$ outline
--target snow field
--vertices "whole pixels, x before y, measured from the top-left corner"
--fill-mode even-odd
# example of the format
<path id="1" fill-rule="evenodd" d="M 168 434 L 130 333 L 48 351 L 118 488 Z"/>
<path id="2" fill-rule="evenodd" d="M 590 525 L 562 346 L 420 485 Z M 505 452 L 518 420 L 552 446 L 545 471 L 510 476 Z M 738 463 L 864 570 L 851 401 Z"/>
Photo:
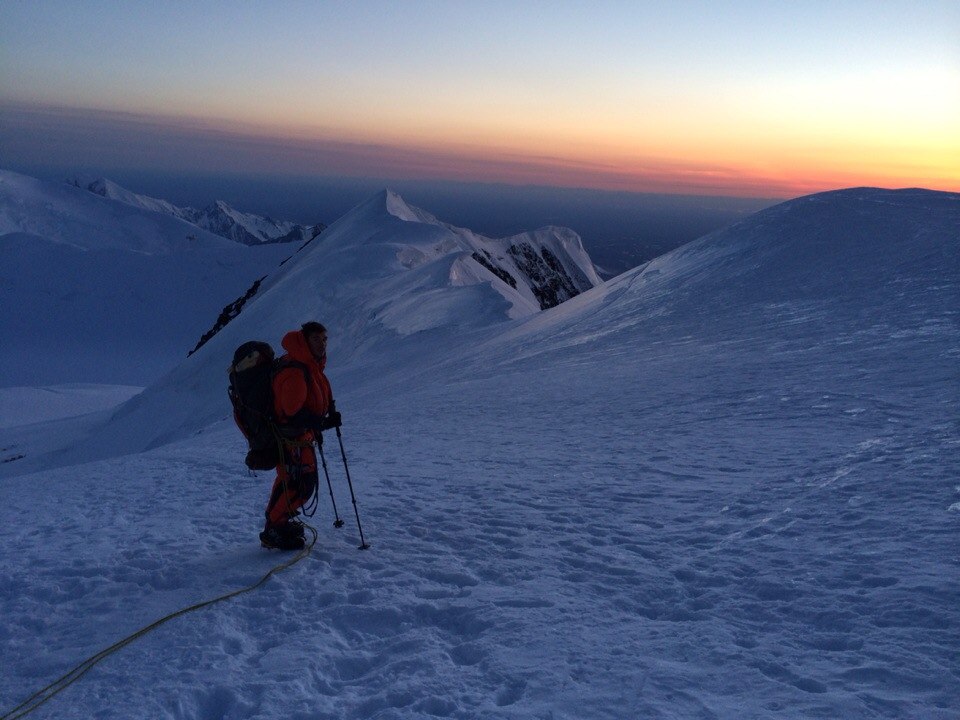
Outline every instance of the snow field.
<path id="1" fill-rule="evenodd" d="M 68 384 L 48 387 L 12 387 L 0 388 L 0 428 L 16 427 L 29 424 L 77 416 L 111 408 L 129 399 L 141 391 L 142 387 L 130 386 L 111 386 L 88 384 Z"/>
<path id="2" fill-rule="evenodd" d="M 739 351 L 683 340 L 635 350 L 633 370 L 584 358 L 517 362 L 508 376 L 471 367 L 394 396 L 391 404 L 343 389 L 344 436 L 370 551 L 361 552 L 336 445 L 331 437 L 325 447 L 345 528 L 335 531 L 324 487 L 315 524 L 321 539 L 311 557 L 250 595 L 175 621 L 109 659 L 50 705 L 51 717 L 81 717 L 96 707 L 107 717 L 273 717 L 278 707 L 291 717 L 905 717 L 950 717 L 956 694 L 956 572 L 950 564 L 957 515 L 946 510 L 956 496 L 942 469 L 959 465 L 949 408 L 911 403 L 910 380 L 861 350 L 823 355 L 814 338 L 799 334 L 772 355 L 737 337 Z M 47 681 L 100 647 L 172 610 L 257 580 L 279 556 L 259 550 L 255 536 L 270 480 L 243 472 L 238 434 L 226 423 L 192 440 L 137 456 L 72 468 L 57 505 L 59 517 L 40 524 L 33 536 L 3 538 L 18 566 L 31 568 L 25 591 L 4 600 L 23 625 L 9 629 L 12 666 L 32 668 L 16 687 Z M 29 513 L 48 484 L 41 475 L 7 480 L 22 485 L 13 513 Z M 944 336 L 919 335 L 901 351 L 920 363 Z M 478 365 L 495 366 L 498 359 L 480 348 Z M 36 637 L 57 638 L 37 655 Z M 8 589 L 25 582 L 8 568 Z"/>
<path id="3" fill-rule="evenodd" d="M 315 524 L 321 536 L 313 555 L 253 593 L 172 622 L 108 659 L 37 713 L 37 717 L 168 718 L 953 718 L 960 703 L 960 571 L 956 561 L 960 334 L 960 259 L 954 196 L 852 191 L 785 204 L 521 323 L 390 336 L 363 307 L 334 316 L 349 321 L 329 364 L 369 551 L 361 552 L 334 436 L 325 445 L 344 528 L 335 531 L 324 485 Z M 243 441 L 227 419 L 222 387 L 222 350 L 255 333 L 243 324 L 288 311 L 281 281 L 202 353 L 154 387 L 104 425 L 106 441 L 123 431 L 182 439 L 150 450 L 81 465 L 54 454 L 37 473 L 2 476 L 0 643 L 7 671 L 0 676 L 0 707 L 6 708 L 108 644 L 164 614 L 258 580 L 281 556 L 262 551 L 255 541 L 271 479 L 242 469 Z M 213 413 L 221 422 L 188 424 Z"/>

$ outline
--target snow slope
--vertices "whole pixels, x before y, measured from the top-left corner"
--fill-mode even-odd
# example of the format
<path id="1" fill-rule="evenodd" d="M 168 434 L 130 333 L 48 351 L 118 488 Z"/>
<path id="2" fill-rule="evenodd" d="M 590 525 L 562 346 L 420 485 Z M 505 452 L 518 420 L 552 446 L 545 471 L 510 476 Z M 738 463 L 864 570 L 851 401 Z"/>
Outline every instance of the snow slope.
<path id="1" fill-rule="evenodd" d="M 188 220 L 201 228 L 244 244 L 250 245 L 275 242 L 304 242 L 310 240 L 324 230 L 325 226 L 321 224 L 310 226 L 301 225 L 290 221 L 281 221 L 236 210 L 223 201 L 216 201 L 211 205 L 201 209 L 187 208 L 185 212 Z"/>
<path id="2" fill-rule="evenodd" d="M 318 546 L 310 557 L 256 592 L 170 623 L 111 657 L 36 713 L 36 717 L 307 718 L 795 718 L 951 718 L 960 704 L 960 577 L 956 557 L 960 462 L 957 367 L 960 349 L 960 195 L 861 189 L 812 196 L 776 206 L 542 313 L 511 322 L 438 323 L 435 305 L 411 302 L 403 317 L 430 330 L 400 334 L 362 303 L 362 290 L 384 282 L 413 221 L 377 222 L 386 238 L 333 236 L 345 252 L 323 254 L 341 272 L 360 254 L 345 285 L 320 282 L 310 256 L 290 261 L 287 274 L 177 371 L 196 395 L 173 399 L 199 412 L 223 392 L 207 394 L 206 366 L 232 344 L 231 332 L 274 340 L 291 322 L 333 307 L 331 297 L 354 301 L 357 309 L 335 333 L 329 368 L 345 420 L 344 437 L 370 552 L 359 552 L 334 439 L 325 443 L 345 529 L 334 531 L 327 497 L 321 497 Z M 208 424 L 206 414 L 193 426 L 180 419 L 179 441 L 140 454 L 2 479 L 0 642 L 7 671 L 0 678 L 0 706 L 5 709 L 90 655 L 167 612 L 257 580 L 279 558 L 256 547 L 255 535 L 270 479 L 241 471 L 242 440 L 227 420 Z M 127 406 L 117 415 L 148 437 L 165 416 L 141 417 Z M 297 300 L 282 294 L 311 281 L 317 298 Z M 455 306 L 463 288 L 429 286 Z M 491 295 L 479 294 L 459 307 L 495 307 Z M 56 510 L 37 513 L 57 487 Z"/>
<path id="3" fill-rule="evenodd" d="M 168 201 L 135 193 L 106 178 L 96 178 L 85 175 L 77 175 L 67 180 L 68 184 L 78 188 L 109 199 L 116 200 L 125 204 L 142 209 L 165 214 L 190 222 L 187 212 Z"/>
<path id="4" fill-rule="evenodd" d="M 305 226 L 288 221 L 276 221 L 271 218 L 238 211 L 223 201 L 216 201 L 206 208 L 199 209 L 178 207 L 168 201 L 134 193 L 105 178 L 78 176 L 67 181 L 70 185 L 110 199 L 119 201 L 134 207 L 170 215 L 217 235 L 248 245 L 276 242 L 302 242 L 312 239 L 324 229 L 324 225 Z"/>
<path id="5" fill-rule="evenodd" d="M 0 170 L 0 304 L 5 309 L 0 318 L 0 387 L 76 383 L 147 384 L 184 358 L 223 307 L 245 291 L 254 280 L 271 272 L 293 250 L 288 246 L 244 247 L 174 218 L 97 196 L 62 183 L 48 183 Z"/>
<path id="6" fill-rule="evenodd" d="M 92 438 L 64 451 L 56 442 L 18 448 L 28 459 L 0 470 L 22 472 L 51 462 L 41 455 L 52 452 L 60 462 L 90 460 L 144 449 L 191 435 L 224 414 L 224 368 L 238 345 L 253 337 L 267 338 L 277 346 L 282 333 L 312 317 L 322 319 L 331 329 L 330 352 L 360 376 L 371 378 L 401 375 L 425 353 L 434 360 L 462 344 L 464 331 L 504 324 L 511 316 L 541 312 L 534 287 L 586 289 L 599 281 L 577 235 L 563 228 L 547 228 L 502 240 L 491 240 L 442 223 L 423 211 L 408 207 L 398 195 L 385 190 L 354 209 L 263 281 L 256 294 L 237 317 L 190 358 L 121 409 Z M 479 252 L 487 253 L 498 268 L 507 268 L 515 280 L 512 286 L 472 257 Z M 524 247 L 526 255 L 542 261 L 526 263 L 529 275 L 511 259 L 508 248 Z M 544 257 L 551 257 L 558 271 L 547 266 Z"/>
<path id="7" fill-rule="evenodd" d="M 119 386 L 68 384 L 58 386 L 36 387 L 14 387 L 0 388 L 0 428 L 13 427 L 78 416 L 112 408 L 141 392 L 143 388 L 135 386 Z"/>
<path id="8" fill-rule="evenodd" d="M 43 181 L 9 171 L 0 170 L 0 235 L 20 233 L 33 235 L 82 250 L 121 250 L 150 255 L 160 255 L 196 249 L 231 249 L 230 241 L 208 233 L 197 233 L 195 227 L 178 219 L 116 201 L 96 197 L 66 184 Z"/>

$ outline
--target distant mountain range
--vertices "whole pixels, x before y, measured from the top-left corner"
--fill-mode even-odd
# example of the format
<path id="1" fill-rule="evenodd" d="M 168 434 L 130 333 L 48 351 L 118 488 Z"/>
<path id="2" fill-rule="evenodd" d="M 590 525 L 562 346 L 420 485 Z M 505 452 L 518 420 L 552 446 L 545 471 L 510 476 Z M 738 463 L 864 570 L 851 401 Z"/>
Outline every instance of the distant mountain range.
<path id="1" fill-rule="evenodd" d="M 20 385 L 72 382 L 148 383 L 172 367 L 192 349 L 200 348 L 251 304 L 268 310 L 282 327 L 304 317 L 324 317 L 337 329 L 346 355 L 375 337 L 406 335 L 450 326 L 479 327 L 538 314 L 602 283 L 576 232 L 565 228 L 548 227 L 496 240 L 444 223 L 425 211 L 409 206 L 395 193 L 385 189 L 351 211 L 318 236 L 309 228 L 239 213 L 218 202 L 203 217 L 163 200 L 137 195 L 105 179 L 64 183 L 48 182 L 0 170 L 0 302 L 5 307 L 0 329 L 7 341 L 0 351 L 0 365 L 7 367 L 6 383 Z M 300 233 L 308 236 L 297 248 L 279 243 Z M 266 294 L 282 299 L 279 307 L 261 301 Z M 220 217 L 219 234 L 209 227 Z"/>
<path id="2" fill-rule="evenodd" d="M 267 243 L 304 242 L 312 239 L 326 228 L 325 224 L 303 225 L 287 221 L 278 221 L 271 218 L 238 211 L 220 199 L 203 209 L 177 207 L 168 201 L 134 193 L 107 179 L 79 175 L 67 180 L 68 184 L 106 198 L 116 200 L 141 209 L 167 214 L 183 220 L 211 233 L 247 245 L 257 245 Z"/>
<path id="3" fill-rule="evenodd" d="M 356 287 L 355 296 L 347 302 L 337 300 L 335 313 L 328 308 L 323 313 L 342 318 L 361 312 L 361 317 L 345 325 L 360 327 L 373 319 L 375 325 L 402 336 L 449 325 L 478 326 L 531 315 L 556 306 L 602 283 L 578 235 L 568 228 L 546 227 L 497 240 L 443 222 L 424 210 L 408 205 L 397 193 L 384 189 L 340 218 L 315 242 L 301 247 L 286 268 L 257 283 L 223 310 L 213 327 L 201 338 L 196 351 L 243 311 L 248 302 L 269 292 L 277 296 L 276 284 L 300 284 L 295 288 L 288 288 L 280 295 L 288 307 L 292 297 L 316 297 L 321 300 L 334 288 Z M 282 306 L 269 311 L 276 317 L 282 317 L 287 311 Z M 355 339 L 359 346 L 366 339 Z"/>
<path id="4" fill-rule="evenodd" d="M 294 251 L 296 246 L 266 243 L 249 246 L 221 237 L 168 213 L 140 207 L 78 189 L 61 182 L 47 182 L 0 169 L 0 307 L 0 332 L 5 340 L 0 349 L 0 386 L 101 381 L 112 376 L 120 384 L 143 385 L 153 380 L 184 357 L 226 302 L 275 268 Z"/>

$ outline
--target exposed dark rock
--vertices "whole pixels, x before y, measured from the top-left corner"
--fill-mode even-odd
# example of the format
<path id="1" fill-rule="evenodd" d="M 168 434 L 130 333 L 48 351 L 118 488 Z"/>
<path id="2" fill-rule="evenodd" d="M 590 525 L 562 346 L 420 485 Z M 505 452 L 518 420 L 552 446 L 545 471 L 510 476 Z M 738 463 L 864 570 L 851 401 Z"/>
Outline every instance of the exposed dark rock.
<path id="1" fill-rule="evenodd" d="M 492 257 L 487 251 L 484 251 L 486 257 L 477 252 L 473 252 L 471 255 L 475 260 L 489 270 L 498 277 L 515 289 L 517 288 L 517 281 L 509 272 L 495 264 Z"/>
<path id="2" fill-rule="evenodd" d="M 194 349 L 188 353 L 188 357 L 197 351 L 229 323 L 233 319 L 238 316 L 241 311 L 243 306 L 255 295 L 266 276 L 264 276 L 254 282 L 244 295 L 228 305 L 221 312 L 213 328 L 205 333 L 198 342 Z"/>
<path id="3" fill-rule="evenodd" d="M 558 259 L 549 249 L 543 247 L 539 254 L 529 243 L 513 244 L 508 250 L 516 265 L 529 278 L 531 290 L 543 310 L 551 308 L 579 294 L 581 290 L 577 283 L 571 278 Z M 580 279 L 580 285 L 585 288 L 590 286 L 585 277 Z"/>
<path id="4" fill-rule="evenodd" d="M 314 225 L 311 237 L 305 240 L 301 246 L 291 255 L 280 262 L 280 266 L 284 265 L 289 260 L 304 249 L 325 230 L 327 226 L 322 224 L 319 224 L 315 226 Z"/>
<path id="5" fill-rule="evenodd" d="M 312 240 L 326 229 L 326 225 L 321 223 L 316 225 L 308 227 L 304 226 L 298 226 L 285 235 L 272 240 L 264 241 L 264 244 L 275 244 L 291 242 L 308 242 Z"/>

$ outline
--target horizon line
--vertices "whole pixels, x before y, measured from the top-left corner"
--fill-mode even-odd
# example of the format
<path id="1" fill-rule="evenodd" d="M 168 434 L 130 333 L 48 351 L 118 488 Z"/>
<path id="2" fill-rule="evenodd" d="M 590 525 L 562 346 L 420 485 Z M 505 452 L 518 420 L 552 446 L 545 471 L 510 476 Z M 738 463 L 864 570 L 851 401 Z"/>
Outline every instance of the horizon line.
<path id="1" fill-rule="evenodd" d="M 0 145 L 5 145 L 6 164 L 41 166 L 113 167 L 131 172 L 261 176 L 296 179 L 315 177 L 362 180 L 457 183 L 654 195 L 784 200 L 820 192 L 857 187 L 892 189 L 917 188 L 956 192 L 947 180 L 916 184 L 917 177 L 897 187 L 869 182 L 880 178 L 850 173 L 839 182 L 785 178 L 734 167 L 650 157 L 620 164 L 565 156 L 554 153 L 522 153 L 510 148 L 466 143 L 429 145 L 373 138 L 351 138 L 319 128 L 290 127 L 285 135 L 282 127 L 228 119 L 0 99 Z"/>

